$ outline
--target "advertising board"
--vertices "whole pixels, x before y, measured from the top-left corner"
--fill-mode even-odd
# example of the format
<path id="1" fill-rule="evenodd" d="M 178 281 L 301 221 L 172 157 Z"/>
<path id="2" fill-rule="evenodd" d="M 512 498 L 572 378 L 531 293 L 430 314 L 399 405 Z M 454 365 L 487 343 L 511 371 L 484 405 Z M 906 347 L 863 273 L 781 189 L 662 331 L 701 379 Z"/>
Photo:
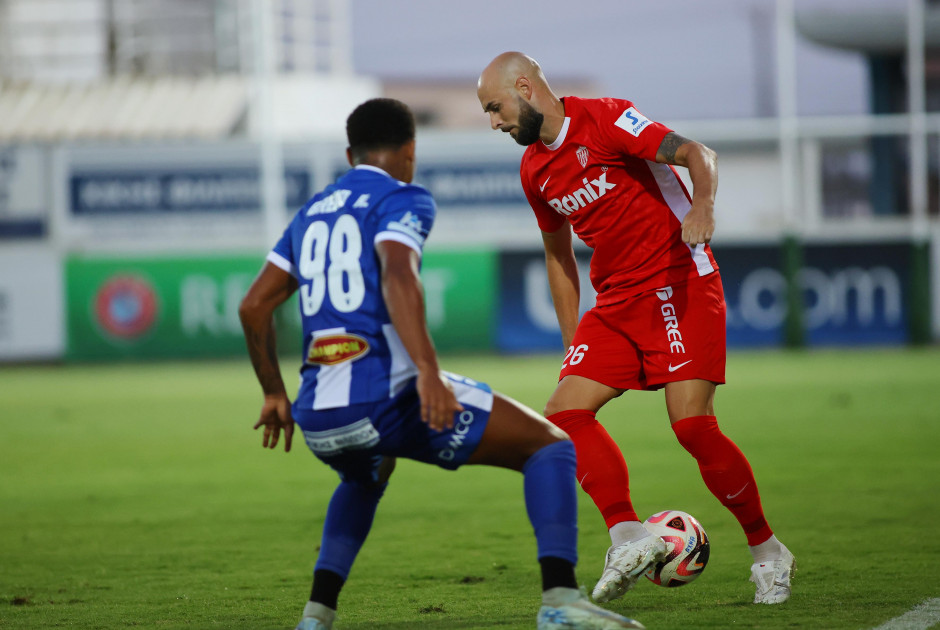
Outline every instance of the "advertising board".
<path id="1" fill-rule="evenodd" d="M 264 262 L 261 254 L 223 256 L 130 258 L 120 257 L 71 257 L 66 262 L 68 325 L 67 358 L 75 360 L 118 358 L 216 357 L 244 355 L 245 346 L 238 314 L 239 303 Z M 492 288 L 495 276 L 495 254 L 485 251 L 427 253 L 422 270 L 429 327 L 439 350 L 488 349 L 492 344 Z M 301 337 L 298 308 L 294 299 L 283 306 L 277 317 L 280 349 L 299 354 Z"/>
<path id="2" fill-rule="evenodd" d="M 878 243 L 861 244 L 813 244 L 803 247 L 804 265 L 797 278 L 803 297 L 803 317 L 809 345 L 899 344 L 909 340 L 908 306 L 909 298 L 910 245 L 906 243 Z M 727 340 L 730 347 L 780 346 L 783 342 L 786 313 L 786 280 L 782 271 L 781 248 L 775 245 L 731 246 L 714 247 L 720 268 L 727 306 Z M 547 282 L 542 251 L 503 252 L 500 257 L 499 323 L 497 333 L 497 348 L 507 352 L 556 351 L 560 349 L 561 341 Z M 582 292 L 581 312 L 592 307 L 594 296 L 587 276 L 588 256 L 579 253 Z"/>
<path id="3" fill-rule="evenodd" d="M 50 246 L 12 246 L 0 252 L 0 361 L 40 360 L 59 359 L 63 355 L 65 344 L 62 267 L 60 259 Z"/>

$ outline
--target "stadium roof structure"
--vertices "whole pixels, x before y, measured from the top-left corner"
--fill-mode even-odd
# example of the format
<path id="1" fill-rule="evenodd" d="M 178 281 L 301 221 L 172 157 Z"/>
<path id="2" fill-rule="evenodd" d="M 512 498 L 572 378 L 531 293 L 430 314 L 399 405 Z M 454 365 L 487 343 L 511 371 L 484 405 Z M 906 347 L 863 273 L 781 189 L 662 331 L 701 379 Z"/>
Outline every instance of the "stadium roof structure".
<path id="1" fill-rule="evenodd" d="M 249 94 L 244 77 L 232 76 L 133 78 L 120 77 L 109 81 L 89 84 L 43 84 L 6 81 L 0 79 L 0 142 L 58 141 L 69 140 L 209 139 L 229 137 L 239 126 L 245 117 Z"/>
<path id="2" fill-rule="evenodd" d="M 894 54 L 903 53 L 907 44 L 908 27 L 905 5 L 895 8 L 809 9 L 798 11 L 796 19 L 798 29 L 802 35 L 817 43 L 833 47 L 859 51 L 869 54 Z M 925 8 L 924 25 L 925 43 L 928 48 L 940 48 L 940 6 L 928 4 Z"/>
<path id="3" fill-rule="evenodd" d="M 218 140 L 235 137 L 258 137 L 262 133 L 256 96 L 259 86 L 251 76 L 233 74 L 198 77 L 167 76 L 150 78 L 121 76 L 110 80 L 91 83 L 57 84 L 17 82 L 0 78 L 0 143 L 95 141 L 184 140 Z M 325 138 L 343 134 L 347 113 L 361 101 L 380 95 L 380 84 L 368 77 L 283 74 L 275 77 L 270 86 L 272 101 L 273 133 L 284 139 Z"/>

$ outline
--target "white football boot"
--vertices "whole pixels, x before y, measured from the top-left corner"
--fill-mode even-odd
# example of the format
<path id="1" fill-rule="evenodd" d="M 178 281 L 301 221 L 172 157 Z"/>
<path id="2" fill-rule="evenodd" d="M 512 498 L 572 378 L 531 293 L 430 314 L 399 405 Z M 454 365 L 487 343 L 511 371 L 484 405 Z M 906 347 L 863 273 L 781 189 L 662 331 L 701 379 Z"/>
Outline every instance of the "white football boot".
<path id="1" fill-rule="evenodd" d="M 639 540 L 610 547 L 607 552 L 604 570 L 592 593 L 592 598 L 598 602 L 608 602 L 618 598 L 634 587 L 637 581 L 650 566 L 664 559 L 668 551 L 665 543 L 661 537 L 652 534 Z"/>
<path id="2" fill-rule="evenodd" d="M 336 615 L 336 611 L 322 604 L 312 601 L 308 601 L 304 609 L 302 619 L 294 630 L 331 630 Z"/>
<path id="3" fill-rule="evenodd" d="M 596 606 L 589 601 L 585 593 L 574 589 L 560 588 L 552 589 L 543 596 L 543 603 L 537 617 L 537 630 L 567 629 L 582 630 L 617 630 L 625 628 L 640 629 L 646 628 L 640 622 Z"/>
<path id="4" fill-rule="evenodd" d="M 776 604 L 786 602 L 791 596 L 791 576 L 796 570 L 795 558 L 789 550 L 781 545 L 782 551 L 781 557 L 777 560 L 760 563 L 754 563 L 751 568 L 751 574 L 750 581 L 756 584 L 756 590 L 754 604 Z"/>

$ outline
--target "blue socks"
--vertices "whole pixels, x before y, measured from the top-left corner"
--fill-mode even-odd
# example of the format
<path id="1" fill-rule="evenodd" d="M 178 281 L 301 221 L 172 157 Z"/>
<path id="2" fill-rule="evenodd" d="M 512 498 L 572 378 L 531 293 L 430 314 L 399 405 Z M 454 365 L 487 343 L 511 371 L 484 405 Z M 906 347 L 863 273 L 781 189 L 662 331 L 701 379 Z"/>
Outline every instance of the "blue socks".
<path id="1" fill-rule="evenodd" d="M 525 501 L 528 515 L 533 527 L 537 542 L 538 558 L 554 557 L 567 561 L 573 565 L 577 564 L 577 537 L 576 458 L 573 443 L 565 440 L 545 446 L 530 457 L 523 468 Z M 335 573 L 345 581 L 352 565 L 371 528 L 379 501 L 388 485 L 372 488 L 356 483 L 341 482 L 335 491 L 330 501 L 323 530 L 320 553 L 315 566 L 315 571 L 324 570 Z"/>
<path id="2" fill-rule="evenodd" d="M 528 515 L 534 529 L 537 542 L 538 558 L 553 557 L 568 561 L 574 566 L 577 562 L 577 529 L 576 460 L 575 449 L 572 441 L 564 440 L 545 446 L 530 457 L 523 468 L 525 501 Z"/>
<path id="3" fill-rule="evenodd" d="M 323 530 L 320 552 L 314 570 L 328 570 L 340 576 L 343 580 L 347 579 L 351 567 L 371 528 L 378 503 L 384 493 L 387 483 L 377 488 L 370 488 L 357 483 L 341 482 L 335 491 L 329 504 Z"/>

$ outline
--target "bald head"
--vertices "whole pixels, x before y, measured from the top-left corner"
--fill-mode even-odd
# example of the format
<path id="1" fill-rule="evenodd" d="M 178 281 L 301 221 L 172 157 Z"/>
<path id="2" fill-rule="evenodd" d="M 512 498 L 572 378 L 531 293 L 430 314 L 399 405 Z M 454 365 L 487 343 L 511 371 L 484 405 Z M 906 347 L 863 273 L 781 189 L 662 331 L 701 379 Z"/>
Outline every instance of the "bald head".
<path id="1" fill-rule="evenodd" d="M 540 137 L 544 139 L 554 131 L 556 135 L 564 116 L 563 104 L 552 92 L 538 63 L 532 58 L 520 52 L 510 51 L 498 55 L 483 70 L 478 81 L 478 97 L 485 112 L 489 114 L 492 127 L 511 134 L 521 144 L 530 144 Z M 543 130 L 543 117 L 546 124 Z"/>
<path id="2" fill-rule="evenodd" d="M 482 72 L 478 82 L 478 88 L 500 86 L 504 88 L 510 88 L 515 85 L 517 78 L 525 77 L 532 81 L 537 81 L 547 86 L 544 75 L 538 63 L 530 57 L 520 52 L 511 51 L 502 53 L 492 60 Z"/>

